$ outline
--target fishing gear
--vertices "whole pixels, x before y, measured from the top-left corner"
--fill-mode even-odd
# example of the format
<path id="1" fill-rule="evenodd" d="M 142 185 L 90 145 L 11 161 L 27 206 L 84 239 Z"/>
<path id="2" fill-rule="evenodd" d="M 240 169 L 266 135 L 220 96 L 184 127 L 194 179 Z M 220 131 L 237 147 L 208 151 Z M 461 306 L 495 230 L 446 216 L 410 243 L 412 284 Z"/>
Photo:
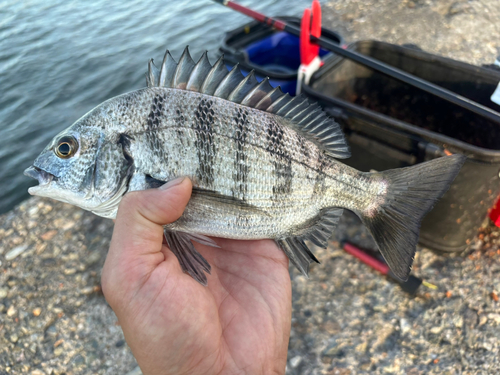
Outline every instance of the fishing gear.
<path id="1" fill-rule="evenodd" d="M 380 261 L 354 245 L 348 242 L 345 242 L 342 247 L 344 251 L 352 255 L 375 270 L 387 276 L 394 281 L 399 284 L 402 290 L 412 295 L 415 295 L 417 291 L 422 284 L 432 288 L 434 285 L 427 283 L 423 282 L 423 280 L 412 275 L 409 276 L 408 280 L 403 281 L 394 276 L 386 263 Z"/>
<path id="2" fill-rule="evenodd" d="M 432 94 L 491 120 L 496 123 L 500 123 L 498 119 L 500 113 L 469 99 L 436 85 L 379 61 L 356 52 L 345 49 L 334 43 L 321 37 L 317 38 L 311 34 L 310 40 L 318 44 L 322 47 L 342 56 L 403 82 Z M 229 0 L 212 0 L 215 2 L 228 7 L 255 19 L 260 22 L 281 31 L 285 31 L 298 37 L 302 34 L 300 28 L 284 21 L 272 18 Z"/>

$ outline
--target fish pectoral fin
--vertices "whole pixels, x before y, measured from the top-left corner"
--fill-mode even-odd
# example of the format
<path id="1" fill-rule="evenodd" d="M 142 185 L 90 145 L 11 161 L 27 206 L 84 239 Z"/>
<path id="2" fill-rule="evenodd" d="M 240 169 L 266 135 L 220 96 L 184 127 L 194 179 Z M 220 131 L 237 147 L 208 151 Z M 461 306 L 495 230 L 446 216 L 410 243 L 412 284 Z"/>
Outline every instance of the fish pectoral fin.
<path id="1" fill-rule="evenodd" d="M 286 254 L 294 265 L 304 276 L 308 277 L 309 265 L 313 262 L 320 263 L 311 251 L 305 241 L 309 241 L 318 247 L 326 248 L 330 237 L 344 210 L 337 208 L 329 208 L 323 210 L 314 218 L 310 220 L 295 232 L 295 236 L 274 240 L 277 244 Z"/>
<path id="2" fill-rule="evenodd" d="M 207 278 L 205 273 L 211 274 L 211 266 L 201 254 L 197 251 L 192 243 L 193 240 L 202 244 L 214 247 L 219 247 L 214 241 L 207 237 L 200 235 L 174 231 L 170 231 L 165 229 L 164 233 L 167 244 L 178 260 L 182 270 L 190 275 L 201 284 L 205 286 L 207 285 Z"/>
<path id="3" fill-rule="evenodd" d="M 258 207 L 254 206 L 243 200 L 236 197 L 225 195 L 212 190 L 209 190 L 197 187 L 193 187 L 192 192 L 191 200 L 195 200 L 201 203 L 211 205 L 217 204 L 220 205 L 227 205 L 232 207 L 236 207 L 240 210 L 250 212 L 257 213 L 261 215 L 269 216 L 269 214 L 263 210 Z"/>

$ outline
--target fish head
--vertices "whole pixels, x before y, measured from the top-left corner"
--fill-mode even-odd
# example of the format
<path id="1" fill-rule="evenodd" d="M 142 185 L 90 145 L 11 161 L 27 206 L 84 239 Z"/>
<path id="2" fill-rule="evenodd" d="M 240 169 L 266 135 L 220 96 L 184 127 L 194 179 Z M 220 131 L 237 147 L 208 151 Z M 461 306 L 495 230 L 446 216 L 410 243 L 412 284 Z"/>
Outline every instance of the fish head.
<path id="1" fill-rule="evenodd" d="M 24 174 L 38 180 L 39 185 L 29 188 L 28 192 L 32 195 L 47 197 L 75 205 L 104 217 L 114 217 L 120 200 L 127 189 L 127 185 L 132 169 L 131 162 L 125 157 L 119 135 L 110 129 L 116 129 L 115 118 L 113 114 L 113 106 L 107 105 L 101 105 L 90 112 L 77 121 L 71 126 L 54 137 L 35 160 L 32 166 L 26 169 Z"/>

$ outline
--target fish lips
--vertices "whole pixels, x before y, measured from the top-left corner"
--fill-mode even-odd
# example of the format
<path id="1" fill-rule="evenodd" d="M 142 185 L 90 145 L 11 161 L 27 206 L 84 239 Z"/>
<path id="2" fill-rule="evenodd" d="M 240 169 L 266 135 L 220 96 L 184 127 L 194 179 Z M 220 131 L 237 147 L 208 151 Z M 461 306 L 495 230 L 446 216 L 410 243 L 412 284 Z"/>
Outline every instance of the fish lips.
<path id="1" fill-rule="evenodd" d="M 24 171 L 24 175 L 31 177 L 38 180 L 39 184 L 38 186 L 35 186 L 28 189 L 29 194 L 36 195 L 41 189 L 46 188 L 50 185 L 52 181 L 57 180 L 57 177 L 41 169 L 34 166 L 31 166 Z"/>

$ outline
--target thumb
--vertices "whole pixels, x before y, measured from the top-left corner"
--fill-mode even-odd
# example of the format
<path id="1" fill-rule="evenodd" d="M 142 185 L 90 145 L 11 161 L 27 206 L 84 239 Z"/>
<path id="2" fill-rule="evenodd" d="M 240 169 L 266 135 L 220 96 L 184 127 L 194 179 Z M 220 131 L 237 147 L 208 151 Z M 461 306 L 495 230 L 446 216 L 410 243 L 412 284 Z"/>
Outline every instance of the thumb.
<path id="1" fill-rule="evenodd" d="M 163 225 L 176 221 L 182 214 L 191 196 L 192 185 L 189 178 L 179 178 L 169 182 L 158 189 L 152 189 L 127 193 L 123 198 L 118 210 L 109 251 L 103 268 L 101 280 L 103 291 L 107 294 L 103 289 L 114 290 L 113 285 L 123 285 L 125 281 L 134 283 L 148 274 L 160 263 L 165 259 L 162 252 L 163 234 Z"/>
<path id="2" fill-rule="evenodd" d="M 120 204 L 111 243 L 110 252 L 119 251 L 122 256 L 127 256 L 129 251 L 134 257 L 146 254 L 161 252 L 163 237 L 163 226 L 177 220 L 182 214 L 190 198 L 192 186 L 188 178 L 182 177 L 169 182 L 158 189 L 132 192 L 125 195 Z"/>

